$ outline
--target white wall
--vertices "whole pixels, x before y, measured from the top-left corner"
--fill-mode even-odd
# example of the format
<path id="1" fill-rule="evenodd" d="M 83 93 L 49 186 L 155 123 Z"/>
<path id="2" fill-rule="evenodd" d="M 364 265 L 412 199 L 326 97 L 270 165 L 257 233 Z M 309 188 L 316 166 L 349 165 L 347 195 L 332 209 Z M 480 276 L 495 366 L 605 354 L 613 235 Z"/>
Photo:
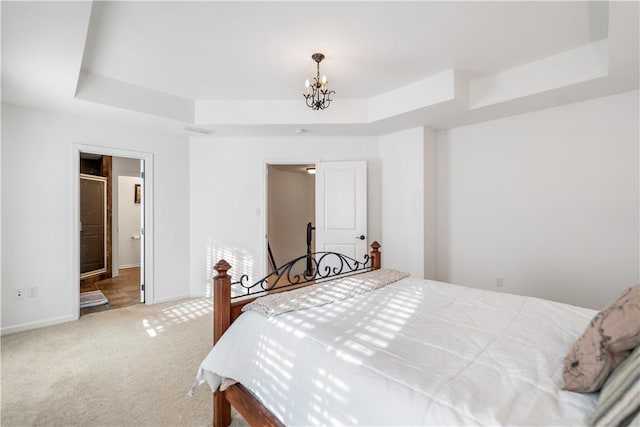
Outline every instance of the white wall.
<path id="1" fill-rule="evenodd" d="M 141 131 L 112 124 L 10 105 L 2 105 L 2 191 L 3 205 L 2 228 L 2 332 L 6 333 L 73 319 L 72 294 L 78 290 L 79 283 L 74 283 L 71 269 L 75 242 L 71 241 L 72 230 L 77 224 L 72 224 L 72 185 L 76 182 L 73 174 L 75 158 L 73 143 L 152 153 L 154 164 L 154 265 L 154 302 L 188 296 L 189 222 L 189 203 L 188 142 L 186 138 Z M 38 297 L 14 300 L 11 293 L 15 287 L 39 286 Z"/>
<path id="2" fill-rule="evenodd" d="M 615 298 L 623 289 L 639 281 L 639 124 L 638 91 L 626 93 L 440 132 L 438 136 L 438 276 L 440 280 L 481 288 L 496 290 L 496 277 L 504 277 L 504 291 L 550 299 L 598 309 Z"/>
<path id="3" fill-rule="evenodd" d="M 437 204 L 437 131 L 424 127 L 424 172 L 423 170 L 424 187 L 424 278 L 433 280 L 437 279 Z"/>
<path id="4" fill-rule="evenodd" d="M 266 183 L 265 176 L 265 163 L 275 164 L 280 163 L 298 164 L 345 160 L 368 160 L 368 236 L 370 242 L 380 239 L 380 167 L 377 137 L 319 137 L 305 136 L 301 137 L 230 138 L 204 137 L 191 138 L 190 149 L 190 184 L 191 268 L 192 295 L 201 295 L 210 293 L 213 264 L 223 257 L 235 268 L 229 273 L 236 278 L 242 273 L 249 274 L 253 280 L 264 275 L 266 265 L 264 212 Z"/>
<path id="5" fill-rule="evenodd" d="M 382 201 L 381 205 L 382 227 L 382 243 L 385 249 L 382 258 L 383 267 L 397 269 L 411 273 L 415 277 L 435 278 L 435 215 L 434 206 L 430 205 L 435 198 L 435 172 L 433 168 L 435 155 L 435 133 L 428 128 L 419 127 L 380 136 L 380 155 L 382 166 Z"/>
<path id="6" fill-rule="evenodd" d="M 140 177 L 140 159 L 126 158 L 114 156 L 112 159 L 112 243 L 112 273 L 113 277 L 118 276 L 120 265 L 120 252 L 119 250 L 120 242 L 118 230 L 119 230 L 119 218 L 117 213 L 119 212 L 119 177 Z M 138 227 L 141 221 L 138 218 Z"/>
<path id="7" fill-rule="evenodd" d="M 118 177 L 118 209 L 113 211 L 117 213 L 118 221 L 118 262 L 119 268 L 128 268 L 140 266 L 141 242 L 140 236 L 141 212 L 141 203 L 135 203 L 134 196 L 134 191 L 135 185 L 141 185 L 142 181 L 140 177 L 122 176 Z"/>
<path id="8" fill-rule="evenodd" d="M 269 242 L 277 267 L 306 253 L 306 227 L 310 221 L 315 227 L 315 176 L 304 172 L 304 167 L 297 167 L 298 171 L 281 170 L 271 165 L 268 172 L 268 234 Z M 302 274 L 305 268 L 304 263 L 297 263 L 292 273 Z"/>
<path id="9" fill-rule="evenodd" d="M 437 223 L 431 213 L 433 155 L 432 132 L 421 127 L 379 137 L 199 138 L 185 138 L 141 131 L 106 123 L 10 105 L 2 105 L 2 333 L 10 332 L 71 319 L 70 293 L 78 287 L 71 279 L 72 231 L 73 143 L 153 153 L 154 171 L 155 302 L 210 292 L 213 263 L 223 256 L 234 265 L 233 276 L 242 270 L 256 278 L 264 274 L 266 255 L 264 249 L 265 163 L 303 163 L 363 159 L 368 161 L 368 240 L 381 240 L 384 265 L 429 276 L 429 227 L 437 224 L 437 275 L 438 279 L 493 290 L 496 276 L 505 277 L 503 290 L 600 308 L 626 286 L 639 281 L 639 202 L 638 95 L 637 91 L 437 133 Z M 12 299 L 13 288 L 39 286 L 38 298 Z"/>

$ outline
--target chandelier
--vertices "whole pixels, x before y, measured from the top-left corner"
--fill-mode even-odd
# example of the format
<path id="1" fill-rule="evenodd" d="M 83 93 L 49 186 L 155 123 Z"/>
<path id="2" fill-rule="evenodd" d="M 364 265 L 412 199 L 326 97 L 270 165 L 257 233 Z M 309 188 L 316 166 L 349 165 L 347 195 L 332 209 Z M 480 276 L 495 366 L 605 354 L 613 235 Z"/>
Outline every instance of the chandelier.
<path id="1" fill-rule="evenodd" d="M 307 106 L 314 110 L 323 110 L 329 107 L 331 100 L 330 96 L 336 92 L 327 89 L 327 79 L 324 74 L 320 80 L 319 64 L 324 59 L 324 55 L 321 53 L 315 53 L 311 56 L 317 65 L 317 74 L 314 78 L 314 82 L 310 83 L 309 79 L 306 79 L 305 84 L 305 92 L 304 96 L 306 101 Z"/>

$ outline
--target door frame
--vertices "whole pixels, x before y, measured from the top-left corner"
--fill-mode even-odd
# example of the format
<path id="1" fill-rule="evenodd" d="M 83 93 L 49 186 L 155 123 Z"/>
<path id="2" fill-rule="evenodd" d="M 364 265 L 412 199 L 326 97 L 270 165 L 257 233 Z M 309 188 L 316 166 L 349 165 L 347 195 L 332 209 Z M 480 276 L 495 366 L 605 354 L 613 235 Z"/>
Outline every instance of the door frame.
<path id="1" fill-rule="evenodd" d="M 80 316 L 80 229 L 79 225 L 80 215 L 80 187 L 79 178 L 80 170 L 80 152 L 101 155 L 130 158 L 144 160 L 144 167 L 145 173 L 144 182 L 143 201 L 145 208 L 144 217 L 144 254 L 145 258 L 144 271 L 141 270 L 141 277 L 144 277 L 145 291 L 145 304 L 154 304 L 154 280 L 153 275 L 154 269 L 153 246 L 153 153 L 142 152 L 73 143 L 71 151 L 72 161 L 72 181 L 71 185 L 72 203 L 71 209 L 72 227 L 72 237 L 71 275 L 73 284 L 70 288 L 70 300 L 72 304 L 72 317 L 77 320 Z"/>

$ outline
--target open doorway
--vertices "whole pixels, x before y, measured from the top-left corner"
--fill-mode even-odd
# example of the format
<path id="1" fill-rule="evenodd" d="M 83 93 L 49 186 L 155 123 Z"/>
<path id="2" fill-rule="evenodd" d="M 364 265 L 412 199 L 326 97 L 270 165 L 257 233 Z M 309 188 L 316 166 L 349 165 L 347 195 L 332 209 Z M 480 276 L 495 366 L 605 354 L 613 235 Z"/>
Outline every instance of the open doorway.
<path id="1" fill-rule="evenodd" d="M 315 252 L 315 241 L 314 237 L 315 223 L 315 164 L 280 165 L 270 164 L 267 168 L 267 258 L 268 274 L 283 264 L 306 253 Z M 298 263 L 292 274 L 303 274 L 306 266 L 302 263 Z"/>
<path id="2" fill-rule="evenodd" d="M 144 233 L 145 202 L 144 191 L 144 159 L 115 156 L 79 151 L 79 158 L 79 311 L 80 315 L 123 307 L 145 302 Z"/>
<path id="3" fill-rule="evenodd" d="M 357 261 L 364 261 L 368 252 L 367 239 L 367 161 L 346 161 L 326 162 L 307 164 L 266 164 L 266 190 L 267 194 L 265 207 L 267 211 L 265 228 L 266 232 L 266 273 L 269 274 L 282 266 L 278 273 L 283 273 L 295 282 L 295 275 L 301 275 L 308 271 L 313 275 L 313 257 L 307 254 L 314 253 L 317 261 L 320 252 L 332 252 L 341 254 Z M 289 261 L 302 256 L 306 263 L 295 263 L 290 272 L 285 266 Z M 316 268 L 323 270 L 328 267 L 340 267 L 320 263 Z M 279 278 L 276 283 L 286 284 L 285 278 Z M 312 226 L 311 234 L 306 232 L 311 222 Z"/>

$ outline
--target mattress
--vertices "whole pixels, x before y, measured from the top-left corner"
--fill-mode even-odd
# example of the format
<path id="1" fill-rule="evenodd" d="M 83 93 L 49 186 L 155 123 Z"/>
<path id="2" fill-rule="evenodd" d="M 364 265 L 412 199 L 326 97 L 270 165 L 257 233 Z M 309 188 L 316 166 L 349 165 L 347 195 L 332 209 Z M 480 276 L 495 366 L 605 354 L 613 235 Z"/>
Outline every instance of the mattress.
<path id="1" fill-rule="evenodd" d="M 598 395 L 562 391 L 563 358 L 594 316 L 596 311 L 540 299 L 482 290 L 408 277 L 382 288 L 338 302 L 268 318 L 256 312 L 246 312 L 235 321 L 203 361 L 198 371 L 196 383 L 208 382 L 214 392 L 224 378 L 234 379 L 244 385 L 286 425 L 587 425 L 595 408 Z"/>

